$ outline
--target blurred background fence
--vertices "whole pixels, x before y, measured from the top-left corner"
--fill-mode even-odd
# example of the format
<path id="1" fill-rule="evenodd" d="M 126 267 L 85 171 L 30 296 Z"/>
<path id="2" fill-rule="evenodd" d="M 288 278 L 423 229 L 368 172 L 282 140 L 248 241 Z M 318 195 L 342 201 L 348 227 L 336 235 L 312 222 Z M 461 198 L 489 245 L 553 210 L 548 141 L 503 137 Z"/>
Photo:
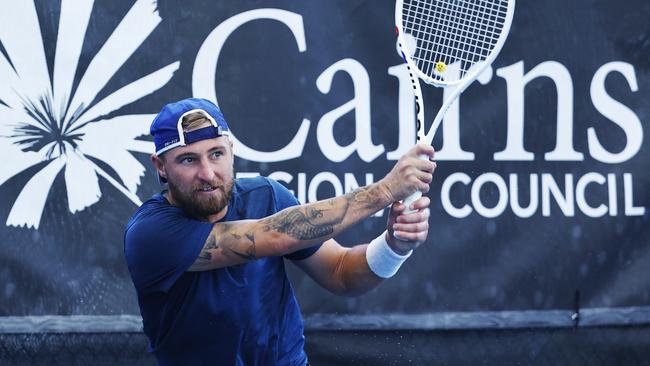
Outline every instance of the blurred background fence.
<path id="1" fill-rule="evenodd" d="M 650 308 L 622 308 L 618 309 L 585 309 L 579 312 L 562 310 L 554 311 L 497 312 L 485 313 L 443 313 L 416 315 L 402 315 L 394 314 L 363 316 L 312 315 L 306 318 L 306 349 L 312 365 L 328 366 L 361 365 L 650 365 Z M 0 365 L 155 365 L 155 359 L 147 351 L 147 339 L 141 331 L 141 319 L 136 316 L 85 316 L 59 317 L 45 316 L 41 317 L 7 317 L 0 319 Z"/>

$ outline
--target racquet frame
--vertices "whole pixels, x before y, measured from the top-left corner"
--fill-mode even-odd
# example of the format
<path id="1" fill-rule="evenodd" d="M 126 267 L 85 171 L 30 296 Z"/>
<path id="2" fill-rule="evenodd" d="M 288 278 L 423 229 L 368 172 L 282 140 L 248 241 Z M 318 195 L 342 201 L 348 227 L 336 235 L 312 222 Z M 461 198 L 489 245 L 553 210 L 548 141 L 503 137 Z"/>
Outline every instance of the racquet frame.
<path id="1" fill-rule="evenodd" d="M 417 143 L 431 144 L 435 133 L 443 119 L 447 111 L 460 95 L 464 91 L 468 88 L 479 75 L 496 59 L 504 44 L 510 29 L 514 13 L 515 0 L 509 0 L 505 19 L 499 39 L 486 59 L 475 64 L 460 79 L 447 81 L 433 78 L 421 71 L 411 57 L 412 53 L 406 41 L 402 20 L 404 0 L 397 0 L 395 10 L 395 21 L 398 46 L 402 57 L 406 64 L 410 79 L 412 83 L 416 108 L 416 115 Z M 428 133 L 424 135 L 424 104 L 419 79 L 436 87 L 455 87 L 452 93 L 443 102 L 434 120 Z M 407 211 L 411 213 L 409 206 L 423 194 L 417 190 L 414 194 L 405 199 L 403 203 L 407 206 Z M 468 1 L 466 0 L 430 0 L 434 1 Z M 427 155 L 419 158 L 428 159 Z"/>

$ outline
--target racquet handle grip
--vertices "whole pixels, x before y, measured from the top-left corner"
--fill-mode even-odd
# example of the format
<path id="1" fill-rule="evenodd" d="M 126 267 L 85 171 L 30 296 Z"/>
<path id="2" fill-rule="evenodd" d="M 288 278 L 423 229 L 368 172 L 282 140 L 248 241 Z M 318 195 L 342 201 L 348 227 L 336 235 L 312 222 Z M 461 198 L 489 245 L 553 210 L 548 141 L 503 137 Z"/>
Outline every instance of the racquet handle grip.
<path id="1" fill-rule="evenodd" d="M 410 208 L 411 204 L 422 196 L 422 192 L 418 190 L 403 200 L 402 203 L 406 206 L 406 210 L 404 212 L 405 214 L 409 214 L 416 211 Z M 425 154 L 423 154 L 418 156 L 419 159 L 424 160 L 429 160 L 429 156 Z"/>

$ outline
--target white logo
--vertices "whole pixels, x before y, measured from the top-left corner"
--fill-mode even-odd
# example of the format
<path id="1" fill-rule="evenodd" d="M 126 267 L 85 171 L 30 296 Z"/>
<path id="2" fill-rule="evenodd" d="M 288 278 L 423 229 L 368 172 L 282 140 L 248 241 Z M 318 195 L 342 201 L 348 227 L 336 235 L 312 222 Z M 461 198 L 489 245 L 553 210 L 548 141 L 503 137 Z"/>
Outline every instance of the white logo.
<path id="1" fill-rule="evenodd" d="M 29 168 L 39 167 L 18 194 L 6 221 L 7 225 L 38 228 L 50 189 L 57 175 L 63 170 L 70 213 L 78 212 L 98 202 L 102 195 L 99 184 L 100 176 L 136 204 L 142 204 L 135 192 L 146 169 L 130 152 L 153 152 L 153 143 L 135 138 L 148 134 L 149 124 L 156 114 L 114 115 L 119 109 L 159 89 L 169 81 L 180 65 L 178 61 L 133 81 L 97 101 L 97 96 L 161 21 L 156 9 L 157 4 L 150 0 L 138 0 L 94 56 L 73 91 L 73 85 L 81 52 L 94 1 L 62 0 L 53 69 L 50 79 L 40 27 L 34 3 L 27 1 L 12 2 L 0 12 L 0 41 L 6 53 L 0 53 L 0 156 L 4 157 L 0 175 L 0 185 Z"/>

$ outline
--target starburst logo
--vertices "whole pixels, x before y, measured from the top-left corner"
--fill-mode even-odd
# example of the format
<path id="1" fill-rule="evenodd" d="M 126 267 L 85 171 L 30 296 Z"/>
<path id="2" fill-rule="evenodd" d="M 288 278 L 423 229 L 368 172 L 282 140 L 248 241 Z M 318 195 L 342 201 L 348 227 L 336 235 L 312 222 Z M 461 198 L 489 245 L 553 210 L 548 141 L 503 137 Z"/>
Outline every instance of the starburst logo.
<path id="1" fill-rule="evenodd" d="M 178 61 L 133 81 L 97 101 L 97 96 L 161 21 L 156 9 L 157 4 L 151 0 L 138 0 L 133 6 L 94 56 L 73 90 L 79 60 L 94 1 L 62 0 L 52 75 L 49 72 L 37 13 L 33 2 L 20 0 L 3 7 L 0 13 L 0 110 L 0 154 L 4 161 L 0 174 L 0 185 L 28 168 L 39 167 L 18 195 L 6 220 L 7 225 L 38 228 L 50 189 L 56 177 L 63 171 L 69 208 L 72 213 L 83 210 L 99 201 L 102 195 L 99 184 L 100 176 L 136 204 L 142 203 L 135 192 L 146 169 L 130 152 L 153 152 L 153 143 L 136 139 L 146 133 L 154 114 L 124 115 L 108 115 L 164 86 L 180 66 Z"/>

